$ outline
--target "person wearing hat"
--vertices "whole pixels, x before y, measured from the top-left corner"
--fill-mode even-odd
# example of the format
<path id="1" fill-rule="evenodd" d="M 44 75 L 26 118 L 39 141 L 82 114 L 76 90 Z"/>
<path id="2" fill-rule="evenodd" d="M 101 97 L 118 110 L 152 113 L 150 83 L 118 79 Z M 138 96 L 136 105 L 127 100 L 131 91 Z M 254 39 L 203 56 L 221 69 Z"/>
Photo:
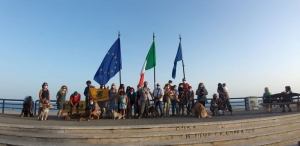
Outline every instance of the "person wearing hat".
<path id="1" fill-rule="evenodd" d="M 163 112 L 162 104 L 164 92 L 163 89 L 160 88 L 160 84 L 158 82 L 156 86 L 157 88 L 154 89 L 153 92 L 152 100 L 154 100 L 156 110 L 158 106 L 159 107 L 160 113 L 160 117 L 162 118 L 164 113 Z"/>
<path id="2" fill-rule="evenodd" d="M 76 114 L 80 113 L 79 112 L 79 103 L 81 99 L 81 95 L 76 91 L 70 96 L 70 114 L 73 114 L 73 109 L 76 108 Z"/>

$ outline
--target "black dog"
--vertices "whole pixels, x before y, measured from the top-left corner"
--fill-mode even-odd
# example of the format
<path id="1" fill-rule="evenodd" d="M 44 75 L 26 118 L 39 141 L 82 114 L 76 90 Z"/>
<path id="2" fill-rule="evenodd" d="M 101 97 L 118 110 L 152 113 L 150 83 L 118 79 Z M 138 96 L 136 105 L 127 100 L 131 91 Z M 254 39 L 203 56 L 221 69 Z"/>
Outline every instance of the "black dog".
<path id="1" fill-rule="evenodd" d="M 34 104 L 31 96 L 26 96 L 28 97 L 25 97 L 23 104 L 22 112 L 21 113 L 20 117 L 25 117 L 23 116 L 30 117 L 28 116 L 33 117 L 33 111 L 32 113 L 33 109 L 33 106 Z"/>

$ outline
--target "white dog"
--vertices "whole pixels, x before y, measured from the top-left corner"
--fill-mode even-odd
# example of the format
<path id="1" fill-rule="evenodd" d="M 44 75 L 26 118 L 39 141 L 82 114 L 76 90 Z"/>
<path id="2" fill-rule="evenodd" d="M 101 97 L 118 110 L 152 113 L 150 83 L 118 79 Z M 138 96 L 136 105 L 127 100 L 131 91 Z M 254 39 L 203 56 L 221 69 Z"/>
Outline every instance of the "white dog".
<path id="1" fill-rule="evenodd" d="M 123 116 L 119 113 L 113 110 L 112 111 L 112 116 L 115 121 L 116 117 L 118 120 L 122 118 Z"/>
<path id="2" fill-rule="evenodd" d="M 53 109 L 53 106 L 48 103 L 44 103 L 42 107 L 42 109 L 41 114 L 39 118 L 41 121 L 46 120 L 48 120 L 49 109 Z"/>

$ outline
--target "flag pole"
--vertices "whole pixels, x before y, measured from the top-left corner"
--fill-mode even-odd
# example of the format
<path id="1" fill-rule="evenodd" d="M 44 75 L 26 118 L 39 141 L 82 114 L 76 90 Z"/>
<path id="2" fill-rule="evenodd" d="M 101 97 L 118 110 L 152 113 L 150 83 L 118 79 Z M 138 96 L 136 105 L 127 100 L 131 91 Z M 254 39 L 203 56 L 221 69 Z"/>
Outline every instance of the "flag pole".
<path id="1" fill-rule="evenodd" d="M 181 42 L 181 35 L 179 33 L 180 45 L 181 53 L 182 57 L 182 61 L 183 71 L 184 79 L 185 77 L 185 72 L 184 65 L 183 56 Z"/>
<path id="2" fill-rule="evenodd" d="M 156 79 L 156 74 L 155 73 L 156 73 L 155 69 L 155 65 L 154 67 L 154 87 L 155 89 Z M 153 31 L 153 42 L 155 40 L 155 36 Z"/>
<path id="3" fill-rule="evenodd" d="M 119 72 L 119 76 L 120 86 L 121 84 L 121 68 Z M 118 29 L 118 38 L 120 38 L 120 31 Z"/>

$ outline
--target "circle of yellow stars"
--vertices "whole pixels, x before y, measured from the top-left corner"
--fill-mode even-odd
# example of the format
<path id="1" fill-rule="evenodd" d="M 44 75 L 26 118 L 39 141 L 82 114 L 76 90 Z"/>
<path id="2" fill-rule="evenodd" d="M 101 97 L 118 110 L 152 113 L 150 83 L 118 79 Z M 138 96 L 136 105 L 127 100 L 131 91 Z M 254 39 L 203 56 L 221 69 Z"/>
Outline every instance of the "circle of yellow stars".
<path id="1" fill-rule="evenodd" d="M 109 71 L 111 72 L 108 71 L 108 72 L 105 70 L 101 68 L 100 67 L 100 72 L 104 72 L 102 73 L 105 74 L 109 75 L 111 73 L 109 72 L 113 73 L 115 71 L 113 70 Z M 114 67 L 116 71 L 117 67 L 116 69 L 116 64 L 118 64 L 118 61 L 116 61 L 117 60 L 117 56 L 113 53 L 111 53 L 112 56 L 114 56 L 113 59 L 115 59 L 115 65 Z M 111 52 L 107 52 L 107 55 L 110 55 L 110 53 Z"/>

